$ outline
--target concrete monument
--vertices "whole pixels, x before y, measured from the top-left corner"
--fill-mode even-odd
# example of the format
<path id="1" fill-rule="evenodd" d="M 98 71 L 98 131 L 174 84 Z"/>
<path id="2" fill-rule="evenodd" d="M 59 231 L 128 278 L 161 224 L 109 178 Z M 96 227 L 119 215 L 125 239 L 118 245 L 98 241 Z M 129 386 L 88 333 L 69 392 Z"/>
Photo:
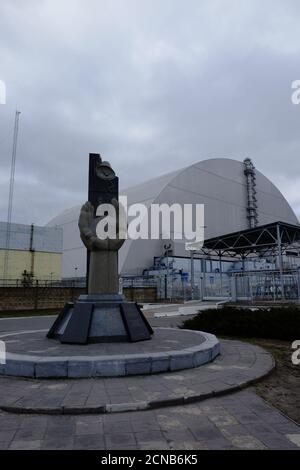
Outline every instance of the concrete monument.
<path id="1" fill-rule="evenodd" d="M 118 178 L 108 162 L 103 162 L 99 154 L 90 154 L 89 167 L 89 190 L 88 201 L 81 208 L 78 224 L 81 238 L 87 249 L 87 279 L 88 293 L 79 297 L 76 303 L 67 303 L 47 334 L 47 338 L 58 338 L 62 343 L 83 344 L 99 342 L 126 341 L 132 342 L 150 339 L 153 332 L 149 324 L 137 304 L 132 302 L 128 302 L 118 292 L 119 288 L 118 265 L 118 251 L 124 242 L 120 236 L 120 220 L 124 220 L 120 215 L 121 209 L 118 202 Z M 98 210 L 104 204 L 110 204 L 114 209 L 116 238 L 99 238 L 97 234 L 97 224 L 106 217 L 106 212 L 99 215 Z"/>

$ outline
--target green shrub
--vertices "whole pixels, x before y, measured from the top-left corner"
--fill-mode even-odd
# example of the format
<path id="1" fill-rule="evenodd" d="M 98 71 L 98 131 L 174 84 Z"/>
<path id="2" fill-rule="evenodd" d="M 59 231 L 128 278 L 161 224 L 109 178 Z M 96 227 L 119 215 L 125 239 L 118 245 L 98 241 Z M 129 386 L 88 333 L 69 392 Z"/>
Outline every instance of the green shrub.
<path id="1" fill-rule="evenodd" d="M 254 338 L 277 339 L 292 341 L 296 339 L 300 339 L 300 309 L 295 306 L 273 308 L 255 310 L 227 307 L 220 309 L 210 309 L 202 312 L 192 319 L 185 321 L 181 328 L 205 331 L 216 335 L 229 336 L 235 336 L 247 338 Z"/>

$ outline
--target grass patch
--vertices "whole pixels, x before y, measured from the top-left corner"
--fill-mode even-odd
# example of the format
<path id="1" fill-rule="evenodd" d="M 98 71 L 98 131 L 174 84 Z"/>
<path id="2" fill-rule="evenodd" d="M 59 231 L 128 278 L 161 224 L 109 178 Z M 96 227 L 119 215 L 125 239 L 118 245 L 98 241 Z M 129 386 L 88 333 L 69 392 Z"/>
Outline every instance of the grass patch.
<path id="1" fill-rule="evenodd" d="M 187 320 L 183 323 L 182 328 L 194 330 L 202 330 L 216 335 L 246 338 L 256 338 L 275 339 L 289 341 L 293 341 L 300 338 L 300 309 L 295 305 L 284 307 L 276 307 L 268 309 L 260 309 L 253 311 L 249 309 L 226 307 L 219 309 L 212 309 L 206 310 L 200 313 L 192 319 Z"/>

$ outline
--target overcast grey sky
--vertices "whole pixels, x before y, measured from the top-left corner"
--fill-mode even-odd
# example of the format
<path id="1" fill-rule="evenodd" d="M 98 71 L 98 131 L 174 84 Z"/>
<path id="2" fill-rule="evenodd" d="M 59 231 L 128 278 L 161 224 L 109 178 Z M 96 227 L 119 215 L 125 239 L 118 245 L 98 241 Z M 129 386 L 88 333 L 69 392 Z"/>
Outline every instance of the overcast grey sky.
<path id="1" fill-rule="evenodd" d="M 6 218 L 14 111 L 17 105 L 21 112 L 13 217 L 15 222 L 44 224 L 62 210 L 85 201 L 87 188 L 87 160 L 89 152 L 99 152 L 112 163 L 120 177 L 122 188 L 206 158 L 229 157 L 241 160 L 250 155 L 257 167 L 279 187 L 299 216 L 300 212 L 300 106 L 291 104 L 291 82 L 300 78 L 300 0 L 23 0 L 0 0 L 0 79 L 7 83 L 7 105 L 0 105 L 0 221 Z"/>

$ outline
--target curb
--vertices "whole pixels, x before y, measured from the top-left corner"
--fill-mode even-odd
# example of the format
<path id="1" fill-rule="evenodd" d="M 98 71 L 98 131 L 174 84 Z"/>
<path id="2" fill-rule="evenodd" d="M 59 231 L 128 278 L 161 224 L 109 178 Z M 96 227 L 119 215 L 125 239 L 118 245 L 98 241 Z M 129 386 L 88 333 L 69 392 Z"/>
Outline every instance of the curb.
<path id="1" fill-rule="evenodd" d="M 192 369 L 213 361 L 220 352 L 220 344 L 215 335 L 206 332 L 182 329 L 181 331 L 198 337 L 202 340 L 197 344 L 190 347 L 186 346 L 181 349 L 153 352 L 117 355 L 63 356 L 52 356 L 46 357 L 7 352 L 6 357 L 6 363 L 0 366 L 0 376 L 6 377 L 38 379 L 70 379 L 93 378 L 121 377 L 139 375 L 150 375 L 162 372 L 170 372 L 187 369 Z M 38 332 L 29 330 L 15 333 L 0 334 L 0 339 L 10 336 L 23 335 Z M 161 327 L 157 330 L 175 330 Z"/>
<path id="2" fill-rule="evenodd" d="M 275 369 L 275 361 L 273 357 L 270 353 L 265 353 L 268 354 L 272 362 L 270 367 L 260 376 L 235 385 L 232 385 L 219 390 L 212 390 L 212 391 L 189 396 L 181 396 L 146 402 L 145 401 L 132 403 L 109 404 L 97 406 L 79 407 L 74 406 L 70 407 L 66 406 L 56 407 L 29 407 L 7 406 L 0 406 L 1 411 L 17 414 L 33 414 L 56 415 L 77 415 L 100 414 L 117 413 L 142 411 L 167 407 L 172 406 L 182 406 L 229 394 L 240 391 L 248 387 L 253 385 L 269 375 Z"/>

